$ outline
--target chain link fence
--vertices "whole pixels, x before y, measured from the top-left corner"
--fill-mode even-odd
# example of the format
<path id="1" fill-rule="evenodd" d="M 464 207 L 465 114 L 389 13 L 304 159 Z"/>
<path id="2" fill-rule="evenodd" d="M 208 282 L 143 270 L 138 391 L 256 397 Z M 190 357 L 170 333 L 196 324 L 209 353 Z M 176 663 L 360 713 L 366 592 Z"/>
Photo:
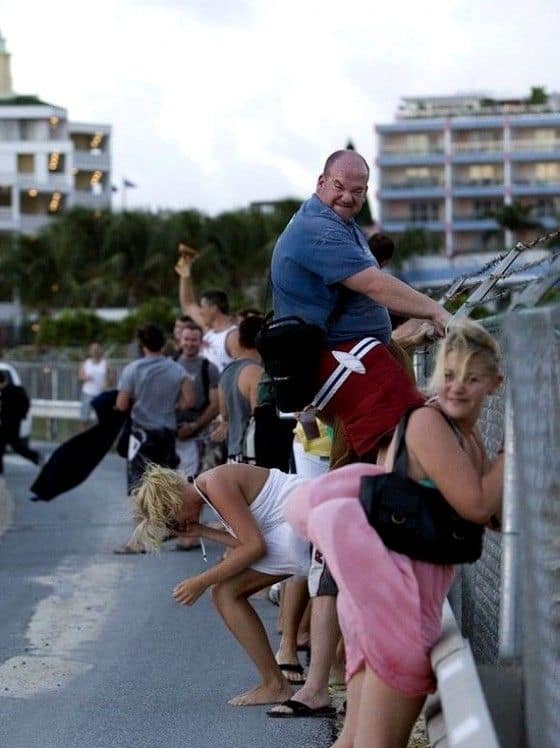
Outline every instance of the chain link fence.
<path id="1" fill-rule="evenodd" d="M 520 624 L 525 696 L 526 730 L 530 748 L 554 748 L 560 744 L 560 385 L 560 305 L 515 312 L 507 316 L 504 327 L 504 342 L 510 383 L 513 438 L 515 449 L 516 494 L 519 501 L 520 536 L 522 572 L 519 576 L 521 589 Z"/>

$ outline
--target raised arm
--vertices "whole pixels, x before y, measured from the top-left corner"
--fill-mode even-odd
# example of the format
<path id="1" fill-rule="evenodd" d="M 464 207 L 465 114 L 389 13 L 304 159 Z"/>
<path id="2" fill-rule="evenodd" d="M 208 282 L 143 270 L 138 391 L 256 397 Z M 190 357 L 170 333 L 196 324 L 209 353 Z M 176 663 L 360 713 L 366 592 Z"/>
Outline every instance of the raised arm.
<path id="1" fill-rule="evenodd" d="M 175 270 L 179 277 L 179 298 L 181 309 L 184 314 L 188 315 L 199 325 L 204 329 L 207 329 L 200 312 L 200 307 L 196 300 L 192 279 L 192 264 L 195 258 L 182 254 L 177 262 L 175 266 Z"/>

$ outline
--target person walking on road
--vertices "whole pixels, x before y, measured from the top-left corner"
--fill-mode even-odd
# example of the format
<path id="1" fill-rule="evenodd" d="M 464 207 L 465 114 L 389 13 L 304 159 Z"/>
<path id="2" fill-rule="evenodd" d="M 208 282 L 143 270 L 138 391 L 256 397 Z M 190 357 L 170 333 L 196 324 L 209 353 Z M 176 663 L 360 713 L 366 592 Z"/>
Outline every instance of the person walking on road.
<path id="1" fill-rule="evenodd" d="M 3 459 L 5 450 L 8 445 L 18 454 L 37 465 L 40 463 L 41 457 L 38 451 L 31 449 L 28 445 L 20 436 L 21 423 L 27 415 L 30 405 L 29 398 L 22 385 L 15 385 L 9 382 L 4 371 L 0 370 L 0 474 L 4 473 Z"/>
<path id="2" fill-rule="evenodd" d="M 127 365 L 121 374 L 115 406 L 117 410 L 131 412 L 131 428 L 128 446 L 127 463 L 127 484 L 129 493 L 137 485 L 149 463 L 174 468 L 180 463 L 175 448 L 178 409 L 185 410 L 194 404 L 194 391 L 184 367 L 164 355 L 165 338 L 161 329 L 152 324 L 147 324 L 137 332 L 143 353 L 143 357 Z M 133 543 L 129 542 L 115 549 L 115 553 L 127 554 L 141 552 Z"/>

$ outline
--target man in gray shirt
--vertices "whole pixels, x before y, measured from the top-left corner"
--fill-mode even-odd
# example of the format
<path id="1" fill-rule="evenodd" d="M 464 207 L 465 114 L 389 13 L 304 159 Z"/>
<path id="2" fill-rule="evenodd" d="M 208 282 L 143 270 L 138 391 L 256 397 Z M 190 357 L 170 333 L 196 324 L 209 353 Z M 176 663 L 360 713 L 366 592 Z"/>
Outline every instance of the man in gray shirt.
<path id="1" fill-rule="evenodd" d="M 141 478 L 147 465 L 153 463 L 166 467 L 175 468 L 180 463 L 174 447 L 178 409 L 186 410 L 194 404 L 194 390 L 183 366 L 162 355 L 165 341 L 162 330 L 152 324 L 147 324 L 138 331 L 138 337 L 143 353 L 143 357 L 130 363 L 124 369 L 119 380 L 116 410 L 131 411 L 132 424 L 127 457 L 127 475 L 128 493 L 132 491 Z M 135 553 L 141 551 L 130 542 L 114 550 L 118 553 Z"/>
<path id="2" fill-rule="evenodd" d="M 181 356 L 176 360 L 185 370 L 194 390 L 194 404 L 187 410 L 178 412 L 178 421 L 176 449 L 181 461 L 178 469 L 189 475 L 196 476 L 200 472 L 202 455 L 207 438 L 207 427 L 219 412 L 218 391 L 219 370 L 213 363 L 199 354 L 202 346 L 203 329 L 193 321 L 185 324 L 180 336 Z"/>

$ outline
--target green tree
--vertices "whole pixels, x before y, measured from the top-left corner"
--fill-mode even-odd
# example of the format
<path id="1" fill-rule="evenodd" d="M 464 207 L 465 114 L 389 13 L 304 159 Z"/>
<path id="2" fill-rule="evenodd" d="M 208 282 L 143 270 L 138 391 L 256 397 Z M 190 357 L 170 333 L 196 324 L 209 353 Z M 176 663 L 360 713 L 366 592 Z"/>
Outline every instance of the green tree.
<path id="1" fill-rule="evenodd" d="M 423 228 L 407 228 L 403 234 L 396 239 L 396 249 L 394 257 L 392 261 L 396 267 L 400 267 L 407 260 L 415 256 L 440 253 L 442 245 L 441 239 L 438 235 Z"/>

